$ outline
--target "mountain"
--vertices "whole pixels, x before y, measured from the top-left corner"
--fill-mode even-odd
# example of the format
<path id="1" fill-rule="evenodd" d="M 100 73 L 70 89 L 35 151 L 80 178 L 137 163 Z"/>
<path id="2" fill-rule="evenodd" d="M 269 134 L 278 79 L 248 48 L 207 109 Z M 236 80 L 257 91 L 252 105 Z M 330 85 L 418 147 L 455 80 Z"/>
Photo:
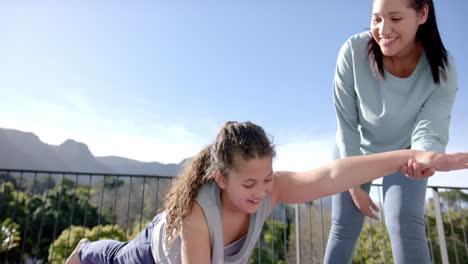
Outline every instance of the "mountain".
<path id="1" fill-rule="evenodd" d="M 156 174 L 163 176 L 172 176 L 176 175 L 181 167 L 182 162 L 178 164 L 165 164 L 157 162 L 142 162 L 135 160 L 114 156 L 107 156 L 105 157 L 97 157 L 97 160 L 106 166 L 112 168 L 120 174 L 148 174 L 148 172 L 159 172 Z"/>
<path id="2" fill-rule="evenodd" d="M 0 168 L 9 169 L 38 170 L 101 173 L 134 174 L 151 175 L 174 176 L 178 173 L 183 163 L 175 164 L 165 164 L 157 162 L 142 162 L 121 157 L 114 156 L 104 157 L 95 157 L 91 152 L 86 144 L 69 139 L 59 145 L 50 145 L 43 142 L 35 134 L 12 129 L 4 129 L 0 128 Z"/>
<path id="3" fill-rule="evenodd" d="M 90 172 L 113 173 L 118 172 L 113 168 L 105 165 L 98 161 L 93 155 L 86 144 L 74 141 L 74 140 L 69 139 L 58 146 L 53 146 L 58 156 L 62 158 L 69 170 L 73 171 Z"/>
<path id="4" fill-rule="evenodd" d="M 42 142 L 37 136 L 32 133 L 8 129 L 0 129 L 0 167 L 5 168 L 13 168 L 35 170 L 55 170 L 62 171 L 67 170 L 67 167 L 62 159 L 57 154 L 51 146 Z"/>

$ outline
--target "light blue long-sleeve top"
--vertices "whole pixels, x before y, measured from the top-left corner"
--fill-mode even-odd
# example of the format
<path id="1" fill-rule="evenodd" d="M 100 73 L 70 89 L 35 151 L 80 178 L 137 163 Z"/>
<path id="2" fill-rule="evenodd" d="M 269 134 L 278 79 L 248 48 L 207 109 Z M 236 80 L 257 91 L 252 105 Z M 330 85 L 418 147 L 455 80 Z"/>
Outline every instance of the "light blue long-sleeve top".
<path id="1" fill-rule="evenodd" d="M 430 150 L 444 152 L 449 138 L 449 127 L 451 111 L 458 88 L 456 68 L 453 59 L 449 56 L 446 69 L 447 77 L 446 82 L 434 83 L 430 67 L 425 53 L 429 51 L 423 53 L 413 73 L 407 78 L 399 78 L 385 71 L 383 80 L 376 77 L 373 73 L 370 63 L 367 44 L 371 37 L 371 33 L 367 31 L 353 36 L 346 41 L 339 52 L 334 80 L 334 101 L 337 117 L 337 131 L 336 140 L 341 157 L 362 155 L 400 149 Z"/>

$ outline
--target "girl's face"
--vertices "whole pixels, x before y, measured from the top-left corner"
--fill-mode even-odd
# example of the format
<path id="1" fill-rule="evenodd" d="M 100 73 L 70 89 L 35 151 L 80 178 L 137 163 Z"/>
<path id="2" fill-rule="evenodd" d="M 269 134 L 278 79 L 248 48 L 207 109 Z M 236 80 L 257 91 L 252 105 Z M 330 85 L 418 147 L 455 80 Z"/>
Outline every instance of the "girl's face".
<path id="1" fill-rule="evenodd" d="M 227 177 L 222 180 L 222 184 L 218 183 L 223 191 L 223 206 L 227 206 L 230 208 L 223 208 L 236 211 L 240 210 L 250 214 L 255 213 L 258 209 L 261 202 L 272 190 L 273 182 L 272 157 L 255 158 L 247 161 L 240 156 L 236 155 L 234 159 L 234 168 L 229 173 Z"/>
<path id="2" fill-rule="evenodd" d="M 374 0 L 373 3 L 372 9 L 371 32 L 374 39 L 379 45 L 384 56 L 406 56 L 415 46 L 416 35 L 419 25 L 424 24 L 427 18 L 428 10 L 427 5 L 419 12 L 418 12 L 410 6 L 409 0 Z"/>

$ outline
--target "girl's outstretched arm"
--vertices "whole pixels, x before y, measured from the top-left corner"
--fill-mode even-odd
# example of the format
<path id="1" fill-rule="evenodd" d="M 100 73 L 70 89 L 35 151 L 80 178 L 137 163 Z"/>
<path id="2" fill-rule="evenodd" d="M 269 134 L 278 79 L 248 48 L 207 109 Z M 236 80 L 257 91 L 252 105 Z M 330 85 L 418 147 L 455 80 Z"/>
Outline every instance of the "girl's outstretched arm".
<path id="1" fill-rule="evenodd" d="M 211 263 L 211 245 L 209 232 L 206 218 L 201 207 L 199 206 L 197 202 L 194 202 L 191 213 L 183 220 L 181 235 L 181 259 L 183 264 L 196 263 Z"/>
<path id="2" fill-rule="evenodd" d="M 300 203 L 313 200 L 348 190 L 350 188 L 373 180 L 399 171 L 402 166 L 412 159 L 421 164 L 421 169 L 429 168 L 433 168 L 438 171 L 446 171 L 464 169 L 468 168 L 468 153 L 445 154 L 438 152 L 406 150 L 393 151 L 362 156 L 349 157 L 337 160 L 326 165 L 309 171 L 301 172 L 297 172 L 279 171 L 274 173 L 274 186 L 271 194 L 273 206 L 277 203 Z"/>

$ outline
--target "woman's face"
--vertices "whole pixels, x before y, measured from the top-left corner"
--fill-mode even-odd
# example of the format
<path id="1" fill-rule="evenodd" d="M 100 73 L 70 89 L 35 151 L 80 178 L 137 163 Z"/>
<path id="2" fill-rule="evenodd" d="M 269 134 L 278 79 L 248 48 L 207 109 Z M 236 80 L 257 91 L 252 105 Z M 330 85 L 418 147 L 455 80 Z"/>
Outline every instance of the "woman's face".
<path id="1" fill-rule="evenodd" d="M 273 185 L 272 157 L 255 158 L 250 160 L 246 160 L 239 156 L 236 156 L 234 160 L 234 168 L 229 172 L 228 177 L 224 178 L 224 185 L 219 187 L 223 189 L 225 201 L 223 201 L 223 205 L 228 205 L 231 210 L 239 210 L 251 214 L 256 212 L 263 199 L 271 192 Z"/>
<path id="2" fill-rule="evenodd" d="M 372 9 L 371 32 L 374 39 L 379 45 L 384 56 L 406 56 L 412 51 L 415 46 L 416 33 L 420 24 L 424 24 L 427 18 L 428 9 L 427 5 L 419 12 L 418 12 L 410 6 L 409 0 L 374 0 L 373 3 Z"/>

